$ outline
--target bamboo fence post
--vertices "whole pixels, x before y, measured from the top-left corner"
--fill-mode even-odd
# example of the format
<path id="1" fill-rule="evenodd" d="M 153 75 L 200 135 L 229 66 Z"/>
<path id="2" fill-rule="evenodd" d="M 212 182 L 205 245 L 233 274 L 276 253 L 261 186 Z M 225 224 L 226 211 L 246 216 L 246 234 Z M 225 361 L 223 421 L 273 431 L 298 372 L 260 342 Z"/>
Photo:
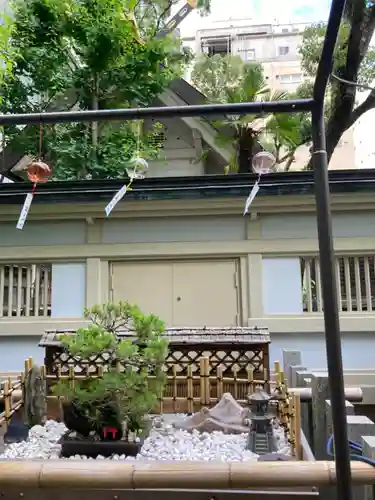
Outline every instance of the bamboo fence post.
<path id="1" fill-rule="evenodd" d="M 238 374 L 236 366 L 233 371 L 233 385 L 234 399 L 237 400 L 238 400 Z"/>
<path id="2" fill-rule="evenodd" d="M 296 450 L 295 435 L 296 425 L 295 414 L 294 401 L 293 399 L 291 403 L 289 406 L 289 416 L 288 420 L 289 436 L 289 442 L 290 446 L 291 456 L 296 456 Z"/>
<path id="3" fill-rule="evenodd" d="M 205 388 L 205 395 L 206 405 L 210 405 L 211 401 L 211 393 L 210 374 L 210 370 L 209 357 L 205 357 L 204 360 L 204 368 Z"/>
<path id="4" fill-rule="evenodd" d="M 4 406 L 5 426 L 5 431 L 7 430 L 8 426 L 11 416 L 12 409 L 11 400 L 11 396 L 9 384 L 9 380 L 7 380 L 3 382 L 3 386 Z"/>
<path id="5" fill-rule="evenodd" d="M 69 385 L 72 390 L 74 390 L 75 386 L 75 373 L 74 366 L 69 366 L 68 375 Z"/>
<path id="6" fill-rule="evenodd" d="M 62 401 L 60 396 L 58 396 L 58 406 L 59 418 L 62 422 L 63 420 L 63 414 Z M 61 379 L 62 373 L 62 371 L 61 364 L 58 364 L 56 368 L 56 372 L 57 382 L 59 383 Z"/>
<path id="7" fill-rule="evenodd" d="M 193 380 L 193 376 L 192 367 L 190 364 L 187 368 L 187 403 L 188 413 L 193 413 L 194 411 L 194 395 Z"/>
<path id="8" fill-rule="evenodd" d="M 172 367 L 172 393 L 173 409 L 173 413 L 176 413 L 177 392 L 177 368 L 176 364 L 173 364 Z"/>
<path id="9" fill-rule="evenodd" d="M 297 460 L 303 460 L 302 452 L 301 437 L 301 405 L 300 398 L 299 396 L 294 394 L 293 397 L 293 403 L 295 415 L 295 444 L 296 456 Z"/>
<path id="10" fill-rule="evenodd" d="M 24 371 L 20 374 L 19 378 L 21 390 L 21 396 L 22 406 L 21 413 L 22 411 L 23 420 L 26 421 L 26 413 L 24 405 L 25 401 L 25 373 Z"/>
<path id="11" fill-rule="evenodd" d="M 254 391 L 254 368 L 252 367 L 247 367 L 247 391 L 249 395 L 253 393 Z"/>
<path id="12" fill-rule="evenodd" d="M 201 406 L 205 406 L 206 402 L 205 389 L 206 389 L 205 384 L 205 363 L 204 358 L 200 358 L 200 402 Z"/>
<path id="13" fill-rule="evenodd" d="M 264 371 L 264 383 L 263 388 L 264 390 L 268 390 L 270 393 L 271 386 L 270 384 L 269 373 L 267 369 L 268 368 L 264 368 L 263 373 Z"/>
<path id="14" fill-rule="evenodd" d="M 222 397 L 223 393 L 223 370 L 222 366 L 218 366 L 217 369 L 217 398 L 218 402 Z"/>

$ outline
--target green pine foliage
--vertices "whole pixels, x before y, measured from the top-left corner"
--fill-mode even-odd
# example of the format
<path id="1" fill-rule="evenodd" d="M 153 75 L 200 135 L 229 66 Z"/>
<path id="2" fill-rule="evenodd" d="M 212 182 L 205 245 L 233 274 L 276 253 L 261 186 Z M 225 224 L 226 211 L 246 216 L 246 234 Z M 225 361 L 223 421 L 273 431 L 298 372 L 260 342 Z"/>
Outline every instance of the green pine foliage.
<path id="1" fill-rule="evenodd" d="M 101 306 L 96 306 L 84 313 L 91 323 L 87 328 L 78 330 L 76 335 L 64 335 L 61 339 L 63 346 L 70 355 L 81 360 L 88 360 L 105 353 L 111 360 L 104 369 L 103 377 L 88 376 L 83 380 L 77 380 L 74 385 L 63 379 L 53 389 L 55 394 L 64 398 L 65 402 L 73 402 L 91 419 L 97 423 L 96 428 L 111 423 L 102 421 L 103 417 L 99 410 L 109 403 L 114 408 L 117 420 L 126 423 L 127 431 L 139 431 L 144 423 L 144 416 L 153 409 L 164 389 L 165 379 L 163 368 L 168 352 L 168 342 L 162 335 L 165 328 L 164 322 L 155 315 L 144 315 L 137 306 L 125 302 L 113 303 L 109 302 Z M 118 332 L 129 326 L 134 330 L 134 336 L 130 338 L 119 338 Z"/>

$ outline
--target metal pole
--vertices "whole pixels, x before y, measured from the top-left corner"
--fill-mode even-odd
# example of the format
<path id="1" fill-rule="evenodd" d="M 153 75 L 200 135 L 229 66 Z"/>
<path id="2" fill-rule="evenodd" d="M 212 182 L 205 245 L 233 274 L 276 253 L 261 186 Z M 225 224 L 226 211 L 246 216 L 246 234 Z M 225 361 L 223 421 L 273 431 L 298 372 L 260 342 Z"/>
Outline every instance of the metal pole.
<path id="1" fill-rule="evenodd" d="M 284 100 L 268 102 L 255 102 L 224 104 L 214 104 L 183 106 L 139 108 L 129 109 L 118 109 L 86 111 L 50 112 L 42 113 L 16 114 L 0 115 L 0 125 L 5 125 L 16 124 L 21 125 L 45 123 L 82 122 L 113 120 L 125 120 L 151 118 L 190 117 L 197 116 L 202 117 L 206 116 L 231 114 L 236 115 L 266 113 L 281 113 L 300 112 L 304 111 L 311 112 L 315 101 L 310 97 L 309 99 Z"/>
<path id="2" fill-rule="evenodd" d="M 335 440 L 335 460 L 337 479 L 337 498 L 341 500 L 352 500 L 352 487 L 350 463 L 350 455 L 348 439 L 346 416 L 345 395 L 340 333 L 335 258 L 333 246 L 332 225 L 328 172 L 328 165 L 326 149 L 323 104 L 318 103 L 312 114 L 313 162 L 315 178 L 315 194 L 316 204 L 321 276 L 324 316 L 326 347 L 330 394 L 332 409 L 332 417 Z"/>

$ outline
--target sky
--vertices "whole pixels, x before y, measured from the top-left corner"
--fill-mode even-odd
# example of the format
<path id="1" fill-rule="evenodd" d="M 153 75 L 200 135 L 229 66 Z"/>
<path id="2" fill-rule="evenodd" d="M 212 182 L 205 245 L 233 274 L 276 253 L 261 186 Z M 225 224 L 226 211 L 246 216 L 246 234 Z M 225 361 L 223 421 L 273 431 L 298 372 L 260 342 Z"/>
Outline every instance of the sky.
<path id="1" fill-rule="evenodd" d="M 198 29 L 207 28 L 213 28 L 217 22 L 233 19 L 234 20 L 245 19 L 251 24 L 260 24 L 266 22 L 278 23 L 303 22 L 310 22 L 324 20 L 328 18 L 329 9 L 331 0 L 221 0 L 212 0 L 212 11 L 211 15 L 205 18 L 201 18 L 197 13 L 191 13 L 180 26 L 181 34 L 183 37 L 193 35 Z M 185 5 L 185 0 L 181 0 L 179 6 Z"/>

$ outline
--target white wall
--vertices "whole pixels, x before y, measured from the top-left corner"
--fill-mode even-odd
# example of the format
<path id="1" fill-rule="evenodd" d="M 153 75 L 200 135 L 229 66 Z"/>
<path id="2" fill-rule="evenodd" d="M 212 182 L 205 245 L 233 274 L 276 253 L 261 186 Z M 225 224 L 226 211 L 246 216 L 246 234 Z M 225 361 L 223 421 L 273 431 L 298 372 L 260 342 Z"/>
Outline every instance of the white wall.
<path id="1" fill-rule="evenodd" d="M 270 362 L 272 367 L 275 360 L 282 361 L 282 349 L 289 349 L 298 350 L 302 352 L 303 364 L 310 369 L 326 369 L 325 339 L 323 334 L 314 333 L 301 335 L 297 333 L 283 334 L 278 334 L 272 335 L 271 331 Z M 13 371 L 22 371 L 25 359 L 31 355 L 36 364 L 44 364 L 44 349 L 37 346 L 41 337 L 37 337 L 20 337 L 14 338 L 4 337 L 0 337 L 0 372 Z M 344 369 L 374 369 L 375 338 L 374 333 L 360 333 L 355 332 L 342 334 Z"/>
<path id="2" fill-rule="evenodd" d="M 268 315 L 273 314 L 303 314 L 303 300 L 301 286 L 301 274 L 299 257 L 295 258 L 262 258 L 263 267 L 262 272 L 263 310 L 264 314 Z"/>
<path id="3" fill-rule="evenodd" d="M 83 316 L 86 300 L 86 263 L 63 263 L 61 264 L 52 264 L 52 285 L 51 308 L 51 318 L 79 318 Z"/>
<path id="4" fill-rule="evenodd" d="M 41 336 L 33 337 L 35 336 L 29 336 L 27 337 L 0 337 L 0 373 L 3 372 L 13 371 L 20 372 L 23 370 L 25 359 L 32 357 L 35 364 L 40 365 L 44 364 L 44 349 L 38 346 Z"/>
<path id="5" fill-rule="evenodd" d="M 289 349 L 301 351 L 303 365 L 311 369 L 326 369 L 325 339 L 323 334 L 315 333 L 303 333 L 302 335 L 297 333 L 279 334 L 271 334 L 270 361 L 271 367 L 275 360 L 282 361 L 282 349 Z M 374 369 L 375 336 L 375 332 L 365 333 L 351 332 L 353 333 L 342 333 L 341 335 L 343 354 L 343 359 L 344 369 Z"/>

